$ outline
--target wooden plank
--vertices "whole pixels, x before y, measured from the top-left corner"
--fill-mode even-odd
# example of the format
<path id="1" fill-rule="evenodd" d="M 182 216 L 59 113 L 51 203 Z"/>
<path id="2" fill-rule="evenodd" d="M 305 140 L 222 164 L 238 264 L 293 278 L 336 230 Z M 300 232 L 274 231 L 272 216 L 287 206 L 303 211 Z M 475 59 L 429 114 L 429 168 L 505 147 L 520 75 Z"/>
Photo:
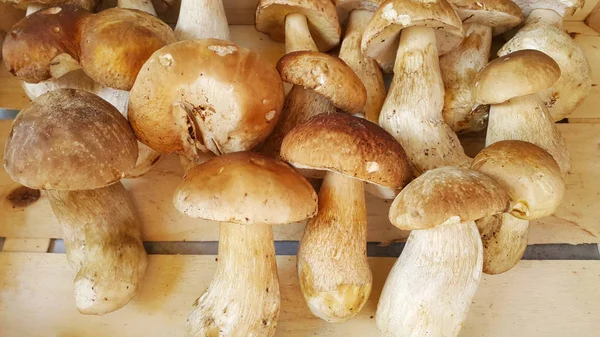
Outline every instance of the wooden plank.
<path id="1" fill-rule="evenodd" d="M 569 118 L 577 119 L 578 118 L 600 118 L 600 109 L 597 109 L 600 105 L 600 36 L 596 35 L 574 34 L 573 38 L 577 44 L 581 47 L 591 67 L 592 73 L 592 87 L 589 95 L 579 107 L 573 111 Z"/>
<path id="2" fill-rule="evenodd" d="M 572 15 L 570 16 L 565 16 L 564 19 L 566 21 L 584 21 L 586 18 L 592 11 L 596 6 L 598 4 L 599 0 L 585 0 L 584 6 Z"/>
<path id="3" fill-rule="evenodd" d="M 47 252 L 50 244 L 51 239 L 43 238 L 6 238 L 3 247 L 2 252 L 32 252 L 43 253 Z"/>
<path id="4" fill-rule="evenodd" d="M 598 36 L 599 34 L 598 32 L 593 29 L 585 23 L 580 21 L 566 21 L 563 26 L 564 26 L 565 31 L 572 36 L 574 36 L 579 34 L 593 36 Z"/>
<path id="5" fill-rule="evenodd" d="M 600 32 L 600 3 L 598 3 L 587 17 L 585 20 L 585 23 L 597 32 Z"/>

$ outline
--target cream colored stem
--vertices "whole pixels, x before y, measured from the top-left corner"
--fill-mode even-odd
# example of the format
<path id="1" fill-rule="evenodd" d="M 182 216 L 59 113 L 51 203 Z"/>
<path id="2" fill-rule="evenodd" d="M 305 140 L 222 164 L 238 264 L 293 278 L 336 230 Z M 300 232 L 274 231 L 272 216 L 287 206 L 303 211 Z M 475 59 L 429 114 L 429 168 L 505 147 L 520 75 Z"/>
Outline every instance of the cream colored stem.
<path id="1" fill-rule="evenodd" d="M 473 86 L 475 75 L 488 63 L 492 38 L 492 28 L 481 24 L 473 23 L 464 25 L 465 37 L 461 44 L 453 50 L 440 58 L 440 67 L 445 89 L 444 106 L 442 113 L 445 121 L 455 132 L 476 132 L 484 129 L 487 123 L 488 106 L 477 106 L 474 99 Z"/>
<path id="2" fill-rule="evenodd" d="M 285 21 L 285 38 L 286 54 L 296 51 L 301 51 L 305 50 L 312 51 L 319 51 L 310 33 L 306 16 L 299 13 L 291 13 L 286 16 Z"/>
<path id="3" fill-rule="evenodd" d="M 151 0 L 118 0 L 118 2 L 117 6 L 120 8 L 124 8 L 135 9 L 143 11 L 152 15 L 156 16 L 156 12 L 153 5 Z"/>
<path id="4" fill-rule="evenodd" d="M 370 20 L 373 15 L 372 12 L 365 10 L 354 10 L 350 14 L 345 37 L 340 48 L 339 57 L 346 62 L 359 77 L 366 88 L 367 94 L 367 99 L 363 111 L 364 117 L 368 120 L 377 124 L 379 121 L 379 115 L 385 99 L 386 92 L 382 72 L 376 61 L 367 57 L 362 53 L 360 45 L 364 31 Z"/>
<path id="5" fill-rule="evenodd" d="M 222 0 L 182 0 L 178 20 L 174 32 L 178 40 L 190 40 L 210 38 L 225 40 L 230 40 L 229 28 L 223 5 Z"/>
<path id="6" fill-rule="evenodd" d="M 558 28 L 563 29 L 563 17 L 559 14 L 553 10 L 549 9 L 543 9 L 534 9 L 527 18 L 527 21 L 541 21 L 546 24 L 554 26 Z"/>
<path id="7" fill-rule="evenodd" d="M 408 27 L 403 30 L 401 36 L 394 68 L 394 78 L 382 109 L 379 121 L 381 126 L 396 138 L 403 147 L 414 167 L 417 174 L 442 166 L 468 166 L 471 160 L 466 156 L 457 136 L 444 121 L 441 113 L 443 104 L 444 94 L 443 84 L 440 73 L 435 33 L 435 28 L 421 27 Z"/>
<path id="8" fill-rule="evenodd" d="M 476 221 L 479 228 L 483 244 L 483 272 L 487 274 L 499 274 L 507 271 L 513 268 L 521 259 L 524 253 L 528 243 L 529 221 L 516 218 L 507 213 L 491 216 Z"/>
<path id="9" fill-rule="evenodd" d="M 279 314 L 280 300 L 279 286 L 272 229 L 270 225 L 241 225 L 229 223 L 220 223 L 220 232 L 217 270 L 211 283 L 207 290 L 196 302 L 193 310 L 188 317 L 185 336 L 189 337 L 212 336 L 237 336 L 241 337 L 250 336 L 274 336 Z"/>
<path id="10" fill-rule="evenodd" d="M 26 16 L 28 16 L 38 11 L 47 7 L 49 7 L 48 6 L 41 4 L 31 4 L 27 6 L 26 12 Z"/>
<path id="11" fill-rule="evenodd" d="M 185 156 L 183 155 L 179 155 L 180 164 L 186 173 L 192 168 L 207 161 L 216 156 L 214 153 L 210 152 L 199 152 L 194 160 L 189 159 Z"/>
<path id="12" fill-rule="evenodd" d="M 386 281 L 381 294 L 376 314 L 377 327 L 384 336 L 421 337 L 450 337 L 458 335 L 467 314 L 482 275 L 482 245 L 478 230 L 474 222 L 461 222 L 457 217 L 433 229 L 412 231 L 400 256 L 394 265 Z"/>
<path id="13" fill-rule="evenodd" d="M 372 285 L 372 277 L 366 254 L 367 221 L 363 182 L 337 173 L 327 172 L 319 193 L 319 213 L 307 223 L 298 251 L 298 274 L 303 295 L 312 313 L 318 317 L 329 322 L 343 322 L 355 316 L 362 308 L 369 297 Z"/>
<path id="14" fill-rule="evenodd" d="M 74 288 L 76 307 L 81 313 L 100 315 L 114 311 L 126 305 L 134 296 L 143 278 L 147 263 L 147 257 L 141 239 L 140 225 L 132 202 L 126 190 L 120 182 L 106 187 L 92 190 L 78 191 L 47 191 L 51 206 L 62 228 L 68 261 L 77 273 L 74 282 Z"/>

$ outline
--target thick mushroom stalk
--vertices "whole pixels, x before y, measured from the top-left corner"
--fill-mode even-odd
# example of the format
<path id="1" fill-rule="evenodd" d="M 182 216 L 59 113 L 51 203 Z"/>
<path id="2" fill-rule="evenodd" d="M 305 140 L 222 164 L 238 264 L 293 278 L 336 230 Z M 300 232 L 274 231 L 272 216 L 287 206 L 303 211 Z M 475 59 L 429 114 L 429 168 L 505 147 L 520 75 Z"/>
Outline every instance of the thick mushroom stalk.
<path id="1" fill-rule="evenodd" d="M 493 275 L 503 273 L 513 268 L 522 258 L 528 244 L 529 220 L 523 220 L 515 217 L 508 213 L 502 213 L 502 214 L 490 216 L 479 220 L 476 222 L 481 234 L 481 238 L 484 249 L 483 273 Z"/>
<path id="2" fill-rule="evenodd" d="M 229 29 L 222 0 L 182 0 L 178 20 L 175 29 L 175 34 L 178 40 L 192 40 L 210 38 L 225 40 L 230 40 Z"/>
<path id="3" fill-rule="evenodd" d="M 157 14 L 151 0 L 118 0 L 117 3 L 117 7 L 122 8 L 136 9 L 145 12 L 154 16 L 158 15 Z"/>

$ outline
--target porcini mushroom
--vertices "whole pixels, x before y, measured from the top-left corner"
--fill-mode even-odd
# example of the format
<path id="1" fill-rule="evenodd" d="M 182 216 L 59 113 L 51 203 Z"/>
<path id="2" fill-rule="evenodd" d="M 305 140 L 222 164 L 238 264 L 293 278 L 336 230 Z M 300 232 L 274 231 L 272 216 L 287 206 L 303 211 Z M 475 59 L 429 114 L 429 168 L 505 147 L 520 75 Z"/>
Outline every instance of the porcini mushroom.
<path id="1" fill-rule="evenodd" d="M 342 113 L 319 114 L 291 130 L 285 138 L 281 148 L 281 157 L 297 168 L 327 171 L 319 193 L 319 210 L 317 216 L 308 221 L 299 247 L 297 267 L 302 293 L 312 313 L 329 322 L 343 322 L 355 316 L 362 308 L 369 296 L 372 284 L 372 277 L 366 254 L 367 218 L 363 182 L 379 185 L 393 192 L 403 187 L 412 178 L 412 171 L 402 148 L 393 137 L 375 124 L 363 119 Z"/>
<path id="2" fill-rule="evenodd" d="M 178 40 L 196 40 L 210 38 L 225 40 L 229 40 L 229 28 L 222 0 L 182 0 L 180 8 L 178 20 L 175 29 L 175 34 Z"/>
<path id="3" fill-rule="evenodd" d="M 445 89 L 444 106 L 442 112 L 445 122 L 456 132 L 476 132 L 484 129 L 487 124 L 488 105 L 476 106 L 473 94 L 473 80 L 476 74 L 488 63 L 492 38 L 492 34 L 500 34 L 522 22 L 522 16 L 521 9 L 510 0 L 451 0 L 464 24 L 465 34 L 464 40 L 454 49 L 440 58 L 440 67 Z"/>
<path id="4" fill-rule="evenodd" d="M 481 277 L 483 256 L 481 239 L 474 220 L 506 211 L 509 204 L 509 195 L 496 181 L 480 172 L 456 167 L 440 167 L 426 172 L 407 185 L 399 194 L 391 205 L 389 216 L 391 223 L 398 228 L 412 231 L 400 256 L 389 273 L 380 297 L 376 314 L 376 325 L 384 336 L 413 336 L 446 337 L 457 336 L 465 319 Z"/>
<path id="5" fill-rule="evenodd" d="M 212 282 L 202 296 L 195 303 L 186 323 L 186 336 L 273 336 L 278 321 L 280 301 L 279 287 L 272 230 L 271 225 L 300 221 L 313 216 L 317 210 L 317 196 L 309 183 L 296 171 L 284 163 L 255 153 L 239 152 L 215 157 L 189 170 L 175 193 L 174 204 L 179 211 L 191 217 L 220 221 L 219 232 L 218 267 Z"/>
<path id="6" fill-rule="evenodd" d="M 41 96 L 19 113 L 14 122 L 4 149 L 5 169 L 14 181 L 31 188 L 45 190 L 53 210 L 62 227 L 68 260 L 77 273 L 74 282 L 75 304 L 80 313 L 101 315 L 119 309 L 130 301 L 136 293 L 144 274 L 147 262 L 146 253 L 142 244 L 139 222 L 131 199 L 119 181 L 135 165 L 137 154 L 137 145 L 135 137 L 126 120 L 111 104 L 88 92 L 70 89 L 60 89 Z"/>

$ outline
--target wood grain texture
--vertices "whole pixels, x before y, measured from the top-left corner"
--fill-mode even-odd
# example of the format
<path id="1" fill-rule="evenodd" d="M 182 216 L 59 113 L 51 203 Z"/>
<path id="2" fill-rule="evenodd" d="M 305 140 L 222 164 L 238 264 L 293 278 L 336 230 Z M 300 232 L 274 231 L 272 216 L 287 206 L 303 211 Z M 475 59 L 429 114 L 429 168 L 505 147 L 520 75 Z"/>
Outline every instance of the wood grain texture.
<path id="1" fill-rule="evenodd" d="M 51 239 L 45 238 L 8 238 L 4 240 L 4 245 L 1 252 L 31 252 L 46 253 L 50 245 Z"/>
<path id="2" fill-rule="evenodd" d="M 600 3 L 598 3 L 590 13 L 585 20 L 585 24 L 586 24 L 596 32 L 600 32 Z"/>

